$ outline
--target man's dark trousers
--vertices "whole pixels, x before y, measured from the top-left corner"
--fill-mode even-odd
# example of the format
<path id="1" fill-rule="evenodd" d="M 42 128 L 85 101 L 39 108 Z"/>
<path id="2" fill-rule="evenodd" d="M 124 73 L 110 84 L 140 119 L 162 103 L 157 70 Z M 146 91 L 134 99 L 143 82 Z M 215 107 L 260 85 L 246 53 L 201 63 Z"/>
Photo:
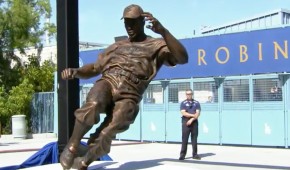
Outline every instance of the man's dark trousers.
<path id="1" fill-rule="evenodd" d="M 192 152 L 192 156 L 195 156 L 197 153 L 197 146 L 198 128 L 198 122 L 197 120 L 193 121 L 193 123 L 189 126 L 186 125 L 186 122 L 190 119 L 184 118 L 182 118 L 182 149 L 181 147 L 180 157 L 184 157 L 183 158 L 186 156 L 188 141 L 190 133 L 191 134 Z"/>

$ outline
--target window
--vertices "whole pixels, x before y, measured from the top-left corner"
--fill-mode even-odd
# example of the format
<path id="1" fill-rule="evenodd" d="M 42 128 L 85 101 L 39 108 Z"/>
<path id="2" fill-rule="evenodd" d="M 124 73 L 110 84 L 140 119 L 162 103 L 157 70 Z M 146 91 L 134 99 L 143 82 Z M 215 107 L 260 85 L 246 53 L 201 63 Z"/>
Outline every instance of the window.
<path id="1" fill-rule="evenodd" d="M 224 98 L 224 102 L 236 102 L 245 101 L 249 101 L 249 80 L 245 79 L 240 79 L 236 80 L 225 80 L 224 83 L 223 88 L 224 86 L 224 92 L 223 96 Z"/>
<path id="2" fill-rule="evenodd" d="M 251 30 L 252 28 L 252 21 L 250 21 L 252 20 L 248 21 L 245 23 L 246 27 L 247 30 Z"/>
<path id="3" fill-rule="evenodd" d="M 237 24 L 233 25 L 232 26 L 232 32 L 235 32 L 239 30 L 239 25 Z"/>
<path id="4" fill-rule="evenodd" d="M 87 96 L 91 88 L 92 87 L 79 87 L 81 88 L 81 92 L 80 96 L 81 104 L 83 105 L 86 101 Z"/>
<path id="5" fill-rule="evenodd" d="M 168 99 L 169 103 L 179 103 L 183 101 L 184 99 L 185 101 L 185 91 L 188 89 L 190 89 L 190 83 L 188 82 L 184 82 L 186 83 L 170 83 L 168 87 L 169 87 L 168 95 Z"/>
<path id="6" fill-rule="evenodd" d="M 289 24 L 290 22 L 290 14 L 286 13 L 283 13 L 283 23 L 281 24 Z"/>
<path id="7" fill-rule="evenodd" d="M 259 26 L 259 19 L 256 19 L 252 20 L 252 29 L 256 29 L 259 28 L 260 24 Z"/>
<path id="8" fill-rule="evenodd" d="M 239 29 L 240 31 L 244 31 L 246 28 L 246 22 L 241 23 L 239 25 Z"/>
<path id="9" fill-rule="evenodd" d="M 265 28 L 266 26 L 266 18 L 264 17 L 260 18 L 259 19 L 259 27 L 261 28 Z"/>
<path id="10" fill-rule="evenodd" d="M 193 87 L 194 85 L 193 89 L 194 95 L 194 99 L 200 102 L 201 103 L 211 103 L 218 102 L 218 91 L 216 87 L 216 85 L 214 81 L 210 81 L 208 82 L 194 82 Z"/>
<path id="11" fill-rule="evenodd" d="M 272 26 L 276 26 L 282 24 L 281 21 L 281 17 L 278 15 L 273 15 L 272 22 Z"/>
<path id="12" fill-rule="evenodd" d="M 253 97 L 254 102 L 267 101 L 282 101 L 282 89 L 276 85 L 280 84 L 279 83 L 279 79 L 277 78 L 273 78 L 271 79 L 257 79 L 253 80 L 253 88 L 254 92 Z"/>
<path id="13" fill-rule="evenodd" d="M 265 19 L 265 26 L 267 27 L 271 27 L 272 25 L 272 16 L 270 15 L 271 16 L 267 16 Z"/>
<path id="14" fill-rule="evenodd" d="M 143 96 L 144 101 L 145 105 L 146 103 L 149 104 L 149 103 L 151 104 L 155 103 L 156 104 L 162 104 L 164 103 L 163 96 L 163 90 L 161 84 L 150 84 L 146 90 Z"/>

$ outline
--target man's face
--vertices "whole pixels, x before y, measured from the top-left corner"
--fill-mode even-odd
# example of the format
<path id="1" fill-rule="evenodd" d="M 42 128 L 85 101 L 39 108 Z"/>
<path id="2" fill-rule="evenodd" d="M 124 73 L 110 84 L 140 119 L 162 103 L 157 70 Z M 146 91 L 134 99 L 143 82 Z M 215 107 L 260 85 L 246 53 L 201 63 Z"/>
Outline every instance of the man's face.
<path id="1" fill-rule="evenodd" d="M 127 33 L 129 37 L 130 41 L 135 41 L 138 36 L 144 33 L 144 22 L 142 17 L 140 17 L 136 19 L 126 18 L 124 18 L 124 22 Z"/>
<path id="2" fill-rule="evenodd" d="M 191 91 L 186 91 L 186 98 L 189 100 L 191 100 L 193 95 L 193 92 Z"/>

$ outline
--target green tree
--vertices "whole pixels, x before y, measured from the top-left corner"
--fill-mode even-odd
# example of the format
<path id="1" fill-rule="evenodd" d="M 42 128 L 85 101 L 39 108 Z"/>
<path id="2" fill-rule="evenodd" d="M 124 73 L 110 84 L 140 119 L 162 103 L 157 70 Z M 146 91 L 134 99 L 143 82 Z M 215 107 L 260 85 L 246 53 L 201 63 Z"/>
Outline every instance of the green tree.
<path id="1" fill-rule="evenodd" d="M 37 57 L 33 56 L 30 56 L 29 59 L 29 64 L 26 65 L 22 72 L 23 72 L 23 78 L 24 80 L 28 80 L 29 83 L 33 85 L 33 90 L 36 92 L 44 92 L 53 91 L 54 79 L 54 72 L 56 69 L 53 63 L 49 61 L 45 61 L 41 66 L 38 59 L 37 61 Z"/>
<path id="2" fill-rule="evenodd" d="M 0 122 L 1 130 L 3 129 L 2 127 L 6 128 L 5 127 L 7 123 L 8 125 L 9 119 L 8 111 L 6 106 L 7 98 L 7 93 L 5 91 L 3 86 L 1 87 L 0 88 Z M 1 131 L 0 134 L 2 133 Z"/>
<path id="3" fill-rule="evenodd" d="M 43 44 L 42 45 L 44 35 L 48 32 L 51 37 L 55 35 L 56 31 L 55 25 L 45 22 L 47 18 L 50 18 L 51 14 L 50 0 L 0 0 L 0 88 L 0 120 L 3 128 L 9 131 L 9 121 L 14 114 L 26 114 L 28 122 L 30 119 L 30 104 L 33 93 L 43 91 L 51 91 L 53 87 L 53 75 L 54 67 L 50 62 L 45 62 L 41 67 L 39 63 Z M 30 56 L 28 65 L 24 65 L 20 57 L 15 54 L 15 51 L 19 51 L 21 54 L 25 54 L 25 49 L 29 47 L 35 47 L 38 52 L 37 56 Z"/>
<path id="4" fill-rule="evenodd" d="M 34 47 L 41 51 L 43 46 L 42 42 L 42 38 L 47 30 L 52 37 L 56 32 L 55 26 L 49 23 L 45 23 L 46 18 L 50 18 L 51 14 L 51 8 L 49 0 L 5 0 L 7 1 L 0 0 L 0 69 L 0 84 L 4 85 L 5 92 L 7 92 L 14 86 L 19 84 L 21 75 L 20 71 L 22 66 L 21 59 L 15 55 L 15 50 L 21 51 L 19 52 L 23 54 L 25 53 L 25 48 L 30 47 Z M 40 52 L 37 57 L 39 60 Z"/>

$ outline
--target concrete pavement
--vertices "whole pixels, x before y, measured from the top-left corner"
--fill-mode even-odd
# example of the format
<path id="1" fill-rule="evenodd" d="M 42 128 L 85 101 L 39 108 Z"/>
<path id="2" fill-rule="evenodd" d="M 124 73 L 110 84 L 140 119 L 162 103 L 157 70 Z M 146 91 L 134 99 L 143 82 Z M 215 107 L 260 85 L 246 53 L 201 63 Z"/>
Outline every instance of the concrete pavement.
<path id="1" fill-rule="evenodd" d="M 178 160 L 181 144 L 151 143 L 144 143 L 124 141 L 119 141 L 115 140 L 113 144 L 109 155 L 114 161 L 97 161 L 91 164 L 89 169 L 106 170 L 110 169 L 131 170 L 143 169 L 150 170 L 170 169 L 187 170 L 245 170 L 278 169 L 282 170 L 286 169 L 290 169 L 290 149 L 280 148 L 267 148 L 228 146 L 210 145 L 199 145 L 198 147 L 200 156 L 202 157 L 202 160 L 194 160 L 190 158 L 191 146 L 188 147 L 188 157 L 183 161 Z M 19 165 L 27 159 L 39 149 L 48 143 L 57 141 L 56 136 L 43 134 L 40 138 L 35 137 L 32 139 L 18 140 L 11 138 L 0 137 L 0 167 L 12 165 Z M 39 167 L 27 168 L 30 169 L 62 169 L 59 164 L 52 164 Z"/>

